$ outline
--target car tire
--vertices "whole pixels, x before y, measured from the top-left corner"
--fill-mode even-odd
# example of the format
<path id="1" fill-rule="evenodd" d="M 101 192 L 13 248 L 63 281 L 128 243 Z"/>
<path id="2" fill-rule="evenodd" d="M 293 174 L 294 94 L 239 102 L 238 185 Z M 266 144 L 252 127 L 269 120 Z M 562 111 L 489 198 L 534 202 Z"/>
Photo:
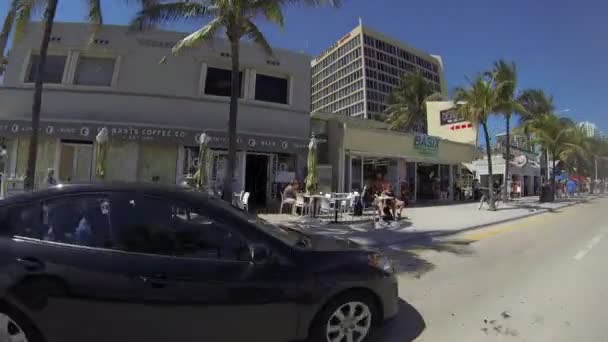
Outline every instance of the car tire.
<path id="1" fill-rule="evenodd" d="M 373 326 L 380 320 L 378 306 L 372 295 L 361 291 L 354 291 L 340 295 L 332 300 L 317 314 L 311 327 L 308 342 L 337 342 L 348 341 L 345 337 L 341 339 L 339 337 L 348 334 L 353 334 L 353 342 L 361 342 L 366 341 L 371 334 Z M 341 320 L 340 314 L 339 311 L 345 319 Z"/>
<path id="2" fill-rule="evenodd" d="M 10 337 L 25 337 L 25 339 L 16 339 L 16 341 L 37 342 L 45 342 L 45 341 L 42 335 L 34 325 L 31 320 L 26 317 L 22 312 L 5 303 L 0 303 L 0 321 L 2 324 L 6 323 L 6 326 L 0 326 L 0 337 L 5 333 Z"/>

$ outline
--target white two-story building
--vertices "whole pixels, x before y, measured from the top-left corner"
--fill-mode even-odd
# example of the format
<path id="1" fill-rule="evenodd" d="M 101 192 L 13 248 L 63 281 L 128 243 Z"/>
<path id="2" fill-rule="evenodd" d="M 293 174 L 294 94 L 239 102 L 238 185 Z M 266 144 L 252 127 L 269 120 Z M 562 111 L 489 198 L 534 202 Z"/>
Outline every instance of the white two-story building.
<path id="1" fill-rule="evenodd" d="M 110 131 L 109 155 L 106 180 L 176 183 L 196 167 L 198 151 L 197 137 L 204 131 L 210 136 L 213 155 L 210 172 L 211 184 L 221 184 L 227 145 L 227 129 L 230 90 L 231 62 L 228 42 L 219 39 L 177 56 L 171 56 L 171 47 L 185 34 L 165 31 L 129 32 L 125 26 L 104 26 L 91 43 L 90 27 L 83 24 L 56 23 L 53 29 L 46 71 L 41 118 L 40 142 L 36 174 L 37 183 L 43 183 L 48 168 L 53 168 L 61 182 L 93 180 L 95 135 L 104 126 Z M 237 187 L 251 192 L 252 201 L 262 204 L 275 196 L 281 183 L 304 175 L 310 127 L 310 56 L 279 49 L 270 57 L 258 46 L 241 43 L 241 94 L 238 119 L 238 165 L 234 181 Z M 20 42 L 11 49 L 4 83 L 0 88 L 0 137 L 4 137 L 8 154 L 4 173 L 10 177 L 22 177 L 25 172 L 29 139 L 31 111 L 38 50 L 42 34 L 41 24 L 32 24 Z M 165 63 L 159 63 L 164 56 L 168 56 Z"/>

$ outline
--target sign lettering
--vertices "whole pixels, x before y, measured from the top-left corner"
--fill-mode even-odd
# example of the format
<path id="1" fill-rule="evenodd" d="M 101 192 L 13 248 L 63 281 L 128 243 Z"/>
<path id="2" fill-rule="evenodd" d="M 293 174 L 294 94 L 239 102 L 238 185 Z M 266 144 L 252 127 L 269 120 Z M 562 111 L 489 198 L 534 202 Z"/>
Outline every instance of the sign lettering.
<path id="1" fill-rule="evenodd" d="M 170 143 L 181 144 L 187 146 L 198 146 L 200 142 L 199 136 L 204 129 L 196 130 L 187 130 L 170 128 L 148 127 L 125 125 L 82 123 L 48 122 L 41 122 L 39 130 L 41 136 L 53 137 L 63 139 L 85 140 L 93 141 L 98 133 L 103 127 L 107 128 L 111 140 L 117 140 Z M 266 152 L 276 152 L 297 153 L 302 150 L 308 150 L 308 139 L 288 138 L 261 136 L 249 134 L 238 134 L 237 139 L 237 148 Z M 32 129 L 30 121 L 12 120 L 0 120 L 0 135 L 7 136 L 22 136 L 30 133 Z M 209 146 L 213 148 L 227 148 L 228 142 L 228 136 L 226 132 L 216 131 L 206 131 L 209 138 Z"/>
<path id="2" fill-rule="evenodd" d="M 440 125 L 446 125 L 458 123 L 463 122 L 465 121 L 463 116 L 456 111 L 456 110 L 452 108 L 450 109 L 440 111 Z"/>
<path id="3" fill-rule="evenodd" d="M 421 134 L 417 134 L 414 139 L 414 148 L 422 152 L 422 153 L 435 154 L 439 151 L 439 144 L 440 138 Z"/>

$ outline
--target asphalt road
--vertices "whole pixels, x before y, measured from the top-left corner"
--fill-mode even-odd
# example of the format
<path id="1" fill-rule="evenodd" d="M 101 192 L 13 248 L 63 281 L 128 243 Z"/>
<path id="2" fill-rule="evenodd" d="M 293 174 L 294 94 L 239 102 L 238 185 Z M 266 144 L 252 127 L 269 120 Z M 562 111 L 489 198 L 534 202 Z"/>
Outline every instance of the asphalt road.
<path id="1" fill-rule="evenodd" d="M 523 341 L 536 342 L 583 341 L 587 342 L 608 341 L 607 307 L 608 300 L 608 200 L 604 198 L 558 211 L 441 240 L 419 241 L 417 246 L 397 246 L 386 252 L 396 261 L 400 274 L 400 294 L 403 301 L 400 315 L 372 336 L 371 342 L 442 341 Z"/>

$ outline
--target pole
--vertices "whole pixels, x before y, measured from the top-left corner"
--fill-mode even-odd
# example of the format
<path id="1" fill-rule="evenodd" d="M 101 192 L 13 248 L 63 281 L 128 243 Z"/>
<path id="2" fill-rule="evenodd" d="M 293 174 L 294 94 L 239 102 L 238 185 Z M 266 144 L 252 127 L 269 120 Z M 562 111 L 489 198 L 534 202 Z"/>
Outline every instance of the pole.
<path id="1" fill-rule="evenodd" d="M 593 188 L 595 192 L 595 185 L 599 184 L 598 183 L 598 167 L 597 158 L 594 158 L 595 174 L 594 180 L 594 184 Z"/>

